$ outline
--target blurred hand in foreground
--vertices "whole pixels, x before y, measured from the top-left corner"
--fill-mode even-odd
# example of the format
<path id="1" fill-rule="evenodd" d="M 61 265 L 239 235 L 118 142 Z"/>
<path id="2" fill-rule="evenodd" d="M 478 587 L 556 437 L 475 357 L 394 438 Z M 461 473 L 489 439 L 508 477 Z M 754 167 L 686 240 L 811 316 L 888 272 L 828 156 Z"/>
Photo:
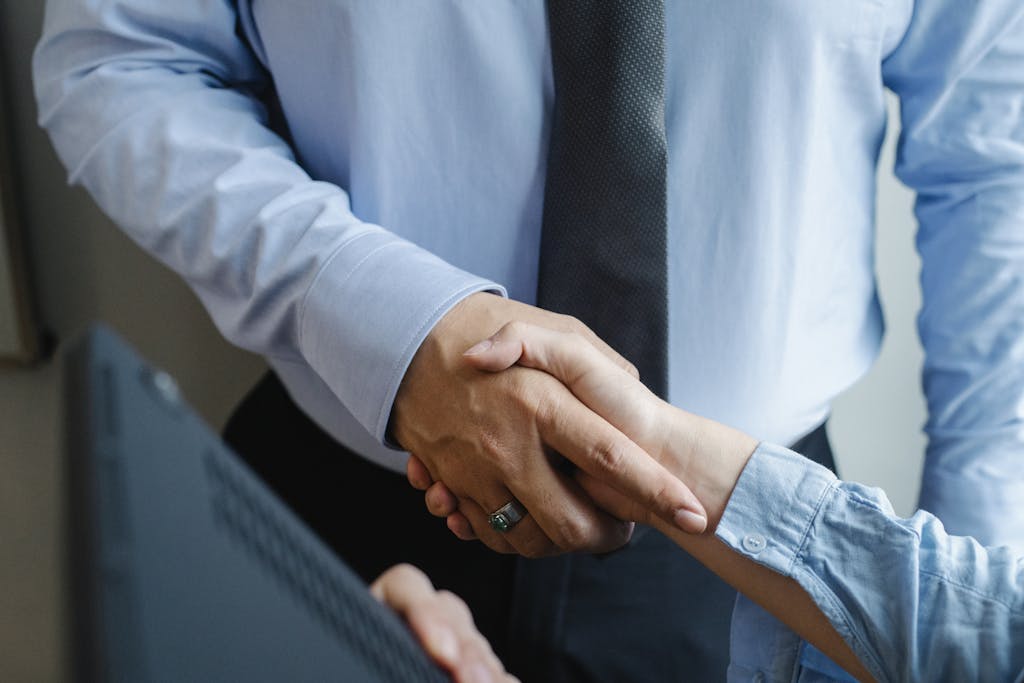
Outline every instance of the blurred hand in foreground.
<path id="1" fill-rule="evenodd" d="M 428 578 L 417 568 L 404 564 L 395 566 L 383 573 L 370 587 L 371 593 L 405 620 L 428 654 L 459 683 L 518 683 L 518 679 L 507 673 L 488 643 L 475 626 L 469 609 L 459 597 L 447 591 L 435 589 Z"/>

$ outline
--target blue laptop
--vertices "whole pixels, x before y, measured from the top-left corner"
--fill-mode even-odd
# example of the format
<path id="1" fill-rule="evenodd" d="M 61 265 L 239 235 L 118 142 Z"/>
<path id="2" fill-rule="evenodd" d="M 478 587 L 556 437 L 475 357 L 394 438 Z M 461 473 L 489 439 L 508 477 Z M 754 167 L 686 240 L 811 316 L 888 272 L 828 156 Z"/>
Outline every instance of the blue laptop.
<path id="1" fill-rule="evenodd" d="M 221 441 L 185 403 L 171 377 L 151 367 L 109 330 L 97 326 L 76 344 L 66 357 L 66 451 L 69 463 L 69 527 L 74 681 L 148 682 L 258 681 L 429 682 L 450 680 L 425 656 L 404 624 L 374 600 L 364 585 Z"/>

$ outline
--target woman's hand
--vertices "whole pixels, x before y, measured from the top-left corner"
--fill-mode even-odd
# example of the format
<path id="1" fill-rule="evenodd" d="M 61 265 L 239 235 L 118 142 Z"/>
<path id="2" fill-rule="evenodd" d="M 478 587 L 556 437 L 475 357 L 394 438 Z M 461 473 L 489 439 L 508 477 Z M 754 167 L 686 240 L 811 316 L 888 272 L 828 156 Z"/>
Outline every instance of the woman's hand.
<path id="1" fill-rule="evenodd" d="M 450 674 L 456 683 L 518 683 L 518 679 L 507 673 L 486 640 L 476 628 L 468 607 L 459 597 L 447 591 L 435 589 L 428 578 L 418 569 L 410 565 L 396 565 L 382 574 L 370 587 L 370 591 L 377 599 L 397 612 L 408 624 L 427 653 Z"/>

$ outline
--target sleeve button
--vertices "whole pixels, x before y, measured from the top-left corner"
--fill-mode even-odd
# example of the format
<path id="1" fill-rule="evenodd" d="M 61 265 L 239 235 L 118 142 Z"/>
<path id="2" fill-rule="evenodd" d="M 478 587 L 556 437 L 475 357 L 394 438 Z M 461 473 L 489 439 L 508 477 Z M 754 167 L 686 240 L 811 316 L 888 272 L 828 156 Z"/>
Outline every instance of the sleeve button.
<path id="1" fill-rule="evenodd" d="M 764 536 L 760 534 L 755 533 L 753 534 L 748 534 L 743 538 L 742 545 L 745 550 L 753 554 L 758 554 L 766 548 L 767 542 Z"/>

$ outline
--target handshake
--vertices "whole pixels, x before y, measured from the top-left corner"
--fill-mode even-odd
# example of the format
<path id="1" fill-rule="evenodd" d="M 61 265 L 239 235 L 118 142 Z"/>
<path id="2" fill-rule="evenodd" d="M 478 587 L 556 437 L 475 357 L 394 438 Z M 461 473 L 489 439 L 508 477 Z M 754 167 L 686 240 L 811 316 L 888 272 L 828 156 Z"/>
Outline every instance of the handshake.
<path id="1" fill-rule="evenodd" d="M 490 470 L 506 473 L 503 485 L 494 486 L 494 495 L 481 499 L 465 488 L 456 493 L 438 474 L 445 471 L 412 454 L 406 472 L 411 485 L 423 491 L 430 513 L 447 519 L 448 528 L 462 540 L 481 540 L 494 550 L 536 556 L 564 550 L 610 551 L 628 541 L 635 522 L 651 525 L 671 534 L 689 538 L 689 551 L 701 554 L 699 546 L 717 542 L 711 537 L 696 537 L 715 528 L 735 482 L 758 442 L 744 434 L 677 409 L 657 397 L 639 381 L 629 365 L 575 332 L 565 332 L 523 322 L 512 322 L 461 354 L 466 371 L 480 375 L 510 373 L 526 368 L 546 375 L 567 393 L 538 411 L 535 447 L 542 452 L 535 463 L 519 457 Z M 405 618 L 428 652 L 460 681 L 513 681 L 475 627 L 464 602 L 449 592 L 434 590 L 428 578 L 415 568 L 403 564 L 384 573 L 372 586 L 373 593 Z M 500 461 L 501 440 L 485 441 L 495 461 Z M 569 501 L 564 505 L 547 506 L 547 501 Z"/>
<path id="2" fill-rule="evenodd" d="M 739 431 L 673 407 L 650 392 L 623 363 L 578 334 L 515 321 L 461 354 L 467 383 L 476 375 L 514 375 L 519 369 L 545 375 L 569 394 L 536 412 L 537 432 L 531 436 L 532 446 L 543 453 L 538 462 L 523 458 L 500 463 L 503 441 L 494 435 L 482 441 L 495 460 L 489 473 L 504 473 L 506 484 L 492 487 L 482 498 L 456 483 L 445 478 L 445 459 L 431 463 L 412 454 L 406 469 L 412 486 L 424 491 L 430 513 L 447 519 L 448 528 L 462 540 L 478 539 L 497 551 L 536 556 L 562 550 L 610 551 L 628 541 L 634 523 L 650 524 L 739 591 L 747 595 L 858 678 L 866 681 L 870 675 L 807 592 L 794 579 L 775 572 L 732 548 L 713 535 L 759 442 Z M 429 652 L 461 681 L 512 681 L 475 627 L 464 604 L 449 592 L 435 591 L 424 575 L 412 567 L 401 566 L 384 573 L 373 586 L 373 593 L 404 616 Z M 792 454 L 791 471 L 797 476 L 808 462 Z M 470 409 L 469 421 L 486 422 L 489 416 Z M 575 467 L 563 467 L 562 456 Z"/>
<path id="3" fill-rule="evenodd" d="M 713 530 L 735 481 L 758 442 L 740 432 L 682 411 L 659 399 L 638 381 L 630 365 L 577 332 L 566 332 L 524 322 L 514 322 L 465 351 L 461 360 L 469 372 L 507 374 L 522 386 L 536 381 L 543 372 L 549 393 L 532 411 L 533 434 L 504 434 L 500 427 L 488 433 L 487 405 L 470 406 L 468 421 L 479 429 L 480 446 L 455 442 L 467 453 L 460 468 L 450 467 L 453 458 L 413 450 L 406 469 L 410 484 L 424 492 L 428 511 L 446 519 L 449 529 L 462 540 L 480 539 L 493 550 L 533 557 L 574 550 L 605 553 L 629 541 L 634 522 L 695 534 Z M 493 417 L 516 422 L 531 411 L 519 401 Z M 454 469 L 459 475 L 449 480 L 447 473 Z M 523 387 L 512 395 L 528 393 Z M 533 375 L 516 374 L 525 369 Z"/>
<path id="4" fill-rule="evenodd" d="M 731 653 L 750 670 L 775 667 L 772 680 L 801 680 L 805 664 L 821 680 L 1024 680 L 1024 559 L 1011 547 L 984 547 L 972 538 L 949 535 L 939 520 L 923 510 L 904 520 L 896 516 L 883 491 L 838 480 L 829 470 L 783 447 L 758 442 L 741 432 L 675 408 L 648 392 L 623 361 L 584 333 L 515 321 L 484 341 L 468 340 L 458 357 L 467 398 L 462 417 L 483 435 L 479 441 L 452 439 L 444 443 L 453 452 L 485 454 L 472 464 L 414 450 L 406 472 L 413 486 L 426 492 L 427 507 L 461 539 L 477 539 L 497 550 L 536 556 L 564 550 L 608 551 L 628 541 L 634 522 L 649 524 L 743 595 L 733 609 Z M 385 574 L 373 590 L 405 615 L 430 651 L 462 681 L 509 680 L 453 595 L 438 593 L 416 572 L 404 567 Z M 514 401 L 502 411 L 480 387 L 503 381 L 524 396 L 534 384 L 548 390 L 546 402 Z M 419 628 L 429 613 L 435 620 L 449 614 L 444 648 L 434 630 Z M 792 657 L 808 651 L 801 642 L 816 649 L 820 655 Z M 502 416 L 519 428 L 501 430 Z M 562 456 L 575 467 L 562 467 Z"/>

